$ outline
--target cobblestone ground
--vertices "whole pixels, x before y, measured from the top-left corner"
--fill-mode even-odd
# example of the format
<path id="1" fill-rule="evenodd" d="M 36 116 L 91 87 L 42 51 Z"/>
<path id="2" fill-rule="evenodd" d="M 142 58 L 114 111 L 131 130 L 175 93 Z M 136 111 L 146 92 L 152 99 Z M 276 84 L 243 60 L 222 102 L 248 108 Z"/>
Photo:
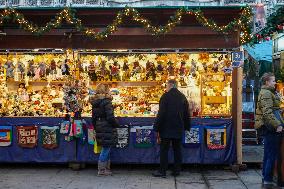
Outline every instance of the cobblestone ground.
<path id="1" fill-rule="evenodd" d="M 234 174 L 231 170 L 227 170 L 222 167 L 215 168 L 211 167 L 186 167 L 180 176 L 176 177 L 170 176 L 170 171 L 167 178 L 155 178 L 150 175 L 154 169 L 154 168 L 147 165 L 143 168 L 135 166 L 115 166 L 113 170 L 114 174 L 113 176 L 103 177 L 96 176 L 96 167 L 93 165 L 89 165 L 84 169 L 78 171 L 74 171 L 62 165 L 34 165 L 26 164 L 22 165 L 6 164 L 0 164 L 0 189 L 261 189 L 261 169 L 253 168 Z"/>

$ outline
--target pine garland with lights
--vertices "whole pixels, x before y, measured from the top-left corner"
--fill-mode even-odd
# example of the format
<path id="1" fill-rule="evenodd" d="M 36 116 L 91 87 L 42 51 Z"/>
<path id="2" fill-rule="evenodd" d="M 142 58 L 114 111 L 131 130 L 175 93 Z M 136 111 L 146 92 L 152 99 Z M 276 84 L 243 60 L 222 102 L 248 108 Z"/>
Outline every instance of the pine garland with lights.
<path id="1" fill-rule="evenodd" d="M 5 9 L 0 15 L 0 26 L 6 22 L 11 21 L 17 23 L 22 28 L 27 31 L 37 35 L 41 35 L 49 31 L 54 28 L 59 28 L 64 20 L 69 24 L 74 25 L 77 31 L 81 32 L 88 36 L 97 40 L 102 40 L 106 38 L 110 35 L 117 31 L 119 26 L 122 24 L 125 17 L 128 17 L 132 20 L 142 25 L 147 31 L 156 36 L 166 34 L 168 33 L 179 24 L 181 23 L 183 16 L 190 15 L 195 16 L 198 22 L 202 25 L 211 29 L 211 30 L 225 34 L 232 31 L 237 28 L 241 28 L 241 33 L 240 42 L 243 44 L 249 42 L 251 36 L 250 25 L 252 14 L 251 8 L 247 7 L 243 8 L 239 18 L 232 21 L 226 25 L 222 26 L 218 26 L 216 22 L 212 20 L 205 17 L 203 13 L 200 9 L 193 9 L 181 8 L 176 11 L 174 15 L 170 17 L 170 18 L 165 26 L 153 26 L 151 22 L 147 19 L 142 17 L 139 12 L 135 9 L 126 7 L 125 9 L 118 12 L 115 18 L 111 24 L 107 26 L 104 30 L 100 32 L 96 32 L 94 29 L 86 27 L 82 25 L 82 21 L 76 17 L 75 10 L 70 8 L 66 8 L 56 15 L 55 18 L 50 21 L 44 26 L 40 27 L 25 19 L 24 15 L 11 8 Z"/>

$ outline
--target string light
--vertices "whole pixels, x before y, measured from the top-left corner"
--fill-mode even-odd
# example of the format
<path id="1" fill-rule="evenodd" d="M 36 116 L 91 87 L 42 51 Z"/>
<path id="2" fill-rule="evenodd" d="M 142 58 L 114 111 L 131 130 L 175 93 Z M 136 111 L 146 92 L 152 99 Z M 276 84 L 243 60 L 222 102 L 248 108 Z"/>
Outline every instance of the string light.
<path id="1" fill-rule="evenodd" d="M 250 7 L 246 7 L 242 10 L 240 14 L 240 18 L 235 19 L 226 25 L 222 26 L 218 26 L 217 23 L 210 19 L 208 19 L 204 16 L 203 12 L 199 9 L 196 10 L 183 8 L 178 9 L 175 14 L 171 17 L 165 26 L 153 26 L 151 22 L 147 19 L 142 17 L 139 12 L 135 9 L 126 7 L 125 9 L 118 12 L 115 18 L 112 23 L 105 28 L 105 30 L 99 32 L 95 32 L 94 29 L 83 26 L 81 20 L 75 16 L 75 11 L 69 8 L 66 8 L 56 15 L 54 20 L 48 22 L 45 26 L 41 27 L 34 25 L 29 21 L 25 19 L 23 14 L 16 12 L 16 10 L 11 8 L 5 9 L 1 15 L 0 13 L 0 25 L 3 25 L 4 21 L 13 21 L 17 23 L 25 30 L 30 32 L 34 34 L 40 35 L 49 31 L 53 28 L 57 28 L 61 26 L 61 25 L 64 20 L 68 23 L 74 25 L 77 30 L 92 38 L 99 40 L 103 40 L 113 33 L 118 30 L 119 25 L 123 22 L 123 17 L 130 17 L 130 19 L 137 22 L 143 26 L 147 31 L 156 36 L 168 33 L 179 24 L 181 23 L 183 16 L 190 15 L 195 16 L 198 22 L 203 26 L 208 27 L 214 31 L 219 32 L 225 34 L 232 31 L 237 28 L 241 29 L 240 42 L 243 44 L 248 42 L 251 38 L 250 26 L 249 24 L 251 20 L 252 15 L 252 11 Z"/>

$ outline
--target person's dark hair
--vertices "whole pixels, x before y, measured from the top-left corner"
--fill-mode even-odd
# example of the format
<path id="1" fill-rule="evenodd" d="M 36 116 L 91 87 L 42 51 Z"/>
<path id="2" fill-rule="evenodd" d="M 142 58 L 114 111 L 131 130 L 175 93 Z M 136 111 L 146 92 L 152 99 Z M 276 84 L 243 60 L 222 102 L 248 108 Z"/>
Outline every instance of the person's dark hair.
<path id="1" fill-rule="evenodd" d="M 174 89 L 175 88 L 177 87 L 177 81 L 173 79 L 170 79 L 170 81 L 169 79 L 167 83 L 172 85 Z"/>
<path id="2" fill-rule="evenodd" d="M 265 72 L 261 78 L 262 85 L 265 85 L 267 81 L 268 81 L 272 78 L 270 77 L 275 77 L 275 75 L 273 73 L 269 72 L 266 73 Z"/>

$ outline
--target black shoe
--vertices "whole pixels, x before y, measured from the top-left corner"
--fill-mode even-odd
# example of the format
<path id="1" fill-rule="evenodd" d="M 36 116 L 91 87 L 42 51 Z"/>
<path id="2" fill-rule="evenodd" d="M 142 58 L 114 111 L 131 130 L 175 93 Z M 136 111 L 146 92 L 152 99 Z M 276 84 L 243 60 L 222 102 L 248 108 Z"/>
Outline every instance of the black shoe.
<path id="1" fill-rule="evenodd" d="M 170 174 L 175 177 L 180 175 L 180 172 L 174 171 Z"/>
<path id="2" fill-rule="evenodd" d="M 163 173 L 158 170 L 158 171 L 153 172 L 152 175 L 152 176 L 157 177 L 166 178 L 166 173 Z"/>

